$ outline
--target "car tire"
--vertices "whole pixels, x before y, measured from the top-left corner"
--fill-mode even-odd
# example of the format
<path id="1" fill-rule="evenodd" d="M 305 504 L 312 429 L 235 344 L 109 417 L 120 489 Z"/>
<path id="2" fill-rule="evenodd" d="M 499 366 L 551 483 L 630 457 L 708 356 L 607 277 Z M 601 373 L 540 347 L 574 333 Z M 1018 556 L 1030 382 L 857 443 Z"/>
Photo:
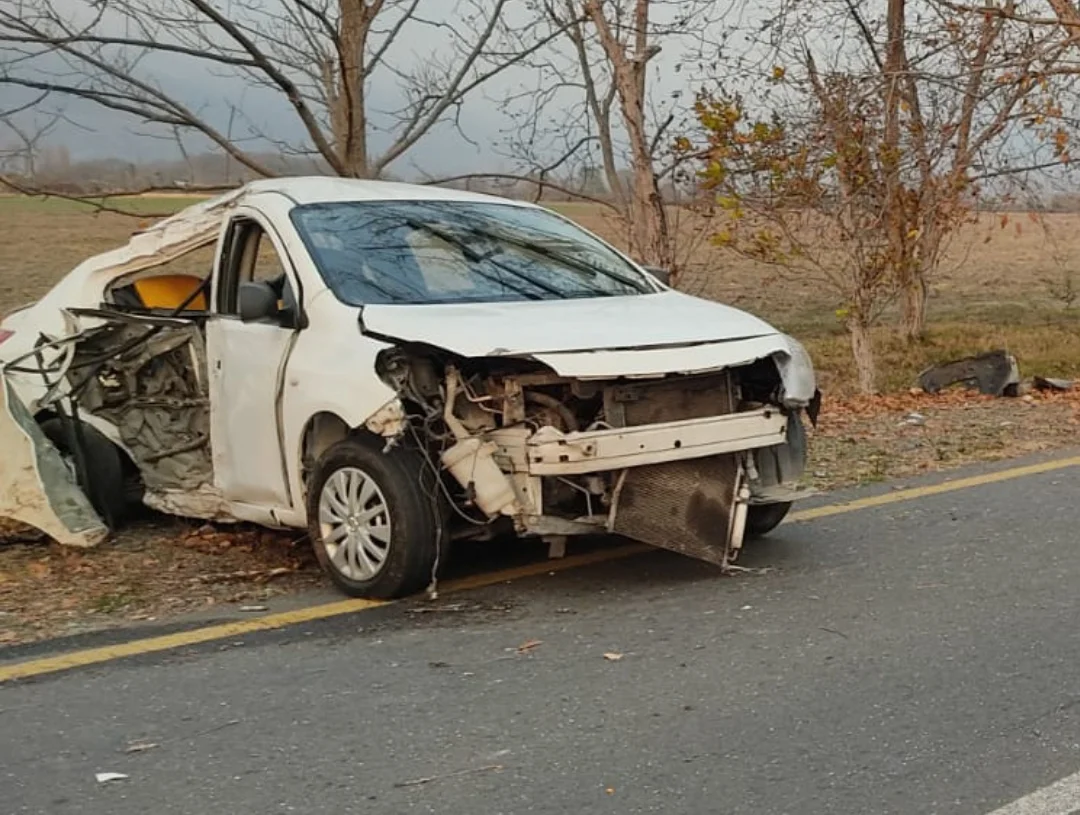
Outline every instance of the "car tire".
<path id="1" fill-rule="evenodd" d="M 123 456 L 119 448 L 94 427 L 84 422 L 79 422 L 79 429 L 84 445 L 87 484 L 79 483 L 80 488 L 86 494 L 95 510 L 110 529 L 116 529 L 127 519 L 130 509 Z M 64 458 L 70 461 L 78 479 L 78 469 L 74 463 L 74 446 L 69 433 L 70 423 L 54 416 L 40 423 L 41 430 Z"/>
<path id="2" fill-rule="evenodd" d="M 748 508 L 746 527 L 746 536 L 751 539 L 765 536 L 779 526 L 787 515 L 793 505 L 790 501 L 780 503 L 750 505 Z"/>
<path id="3" fill-rule="evenodd" d="M 311 477 L 307 498 L 308 527 L 317 560 L 335 584 L 349 596 L 390 599 L 413 594 L 428 585 L 445 549 L 446 530 L 439 509 L 436 476 L 419 452 L 400 446 L 384 452 L 385 440 L 356 435 L 331 446 L 317 462 Z"/>

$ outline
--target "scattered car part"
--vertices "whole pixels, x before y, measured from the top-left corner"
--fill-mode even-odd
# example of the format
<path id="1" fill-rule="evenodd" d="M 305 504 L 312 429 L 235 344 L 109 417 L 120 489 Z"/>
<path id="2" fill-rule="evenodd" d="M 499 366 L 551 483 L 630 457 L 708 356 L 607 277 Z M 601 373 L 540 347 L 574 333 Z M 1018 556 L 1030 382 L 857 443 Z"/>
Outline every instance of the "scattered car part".
<path id="1" fill-rule="evenodd" d="M 1055 378 L 1049 378 L 1038 376 L 1033 377 L 1033 388 L 1040 390 L 1046 390 L 1063 392 L 1071 390 L 1074 386 L 1073 380 Z"/>
<path id="2" fill-rule="evenodd" d="M 923 371 L 918 378 L 918 384 L 925 392 L 934 394 L 949 386 L 960 383 L 975 387 L 983 394 L 997 396 L 1017 396 L 1019 391 L 1020 377 L 1016 358 L 1002 349 L 933 366 Z"/>

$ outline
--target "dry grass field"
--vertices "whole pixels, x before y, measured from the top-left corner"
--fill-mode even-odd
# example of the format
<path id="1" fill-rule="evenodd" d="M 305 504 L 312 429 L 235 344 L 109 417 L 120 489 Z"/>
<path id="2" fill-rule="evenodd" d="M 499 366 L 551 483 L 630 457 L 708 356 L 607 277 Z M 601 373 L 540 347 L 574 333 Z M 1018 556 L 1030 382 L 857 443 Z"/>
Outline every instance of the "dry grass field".
<path id="1" fill-rule="evenodd" d="M 924 345 L 908 349 L 894 339 L 887 320 L 876 333 L 881 385 L 884 391 L 907 390 L 918 371 L 928 364 L 997 347 L 1007 348 L 1018 357 L 1024 375 L 1080 376 L 1080 214 L 1012 215 L 1003 229 L 1000 215 L 987 214 L 957 238 L 947 261 L 933 285 L 929 333 Z M 749 310 L 793 333 L 808 345 L 820 370 L 823 389 L 836 396 L 850 393 L 854 386 L 846 336 L 835 312 L 842 305 L 833 293 L 807 283 L 778 276 L 774 270 L 703 243 L 690 252 L 692 267 L 685 280 L 687 290 Z M 0 196 L 0 221 L 4 237 L 0 245 L 0 314 L 38 297 L 83 258 L 124 243 L 141 219 L 107 213 L 95 214 L 75 203 Z M 616 225 L 597 205 L 556 205 L 566 214 L 617 244 L 622 244 Z M 185 205 L 183 196 L 130 199 L 122 205 L 143 213 L 170 212 Z"/>

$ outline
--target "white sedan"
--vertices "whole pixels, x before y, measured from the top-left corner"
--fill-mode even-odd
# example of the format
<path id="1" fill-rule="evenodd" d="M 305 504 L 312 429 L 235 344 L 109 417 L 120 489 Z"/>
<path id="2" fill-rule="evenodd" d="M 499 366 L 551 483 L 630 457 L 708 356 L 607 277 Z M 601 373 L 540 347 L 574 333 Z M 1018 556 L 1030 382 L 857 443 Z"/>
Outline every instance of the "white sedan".
<path id="1" fill-rule="evenodd" d="M 810 360 L 800 343 L 746 312 L 677 292 L 608 244 L 556 213 L 532 204 L 432 187 L 327 178 L 292 178 L 256 182 L 184 210 L 138 234 L 124 247 L 84 261 L 39 301 L 0 322 L 0 513 L 40 528 L 65 545 L 94 545 L 121 521 L 134 500 L 173 515 L 307 529 L 320 562 L 337 585 L 353 596 L 395 597 L 421 589 L 433 579 L 452 539 L 510 534 L 542 536 L 558 551 L 567 536 L 603 532 L 620 534 L 726 566 L 739 552 L 745 535 L 775 528 L 796 498 L 806 456 L 802 414 L 814 421 L 820 400 Z M 214 246 L 214 261 L 179 274 L 180 260 Z"/>

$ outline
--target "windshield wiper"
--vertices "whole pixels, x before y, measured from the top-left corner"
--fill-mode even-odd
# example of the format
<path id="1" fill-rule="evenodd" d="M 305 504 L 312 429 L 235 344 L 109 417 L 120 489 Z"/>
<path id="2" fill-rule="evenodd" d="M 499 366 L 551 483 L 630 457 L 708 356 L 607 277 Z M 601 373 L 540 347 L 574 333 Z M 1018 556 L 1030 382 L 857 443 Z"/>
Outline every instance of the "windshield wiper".
<path id="1" fill-rule="evenodd" d="M 550 286 L 524 273 L 490 258 L 488 254 L 479 252 L 462 239 L 452 234 L 425 223 L 411 219 L 406 219 L 404 223 L 414 229 L 425 231 L 459 248 L 468 260 L 476 264 L 489 262 L 540 289 L 552 295 L 562 298 L 566 295 L 556 288 Z M 501 278 L 488 274 L 478 267 L 473 270 L 486 278 L 515 291 L 529 299 L 537 300 L 544 299 L 540 296 L 513 285 Z"/>
<path id="2" fill-rule="evenodd" d="M 473 226 L 469 229 L 476 233 L 495 240 L 505 242 L 536 253 L 562 264 L 583 272 L 598 274 L 627 286 L 641 293 L 647 292 L 640 282 L 616 272 L 560 253 L 540 243 L 524 239 L 508 236 L 501 232 L 490 231 L 482 228 Z M 602 292 L 607 295 L 611 292 Z"/>

